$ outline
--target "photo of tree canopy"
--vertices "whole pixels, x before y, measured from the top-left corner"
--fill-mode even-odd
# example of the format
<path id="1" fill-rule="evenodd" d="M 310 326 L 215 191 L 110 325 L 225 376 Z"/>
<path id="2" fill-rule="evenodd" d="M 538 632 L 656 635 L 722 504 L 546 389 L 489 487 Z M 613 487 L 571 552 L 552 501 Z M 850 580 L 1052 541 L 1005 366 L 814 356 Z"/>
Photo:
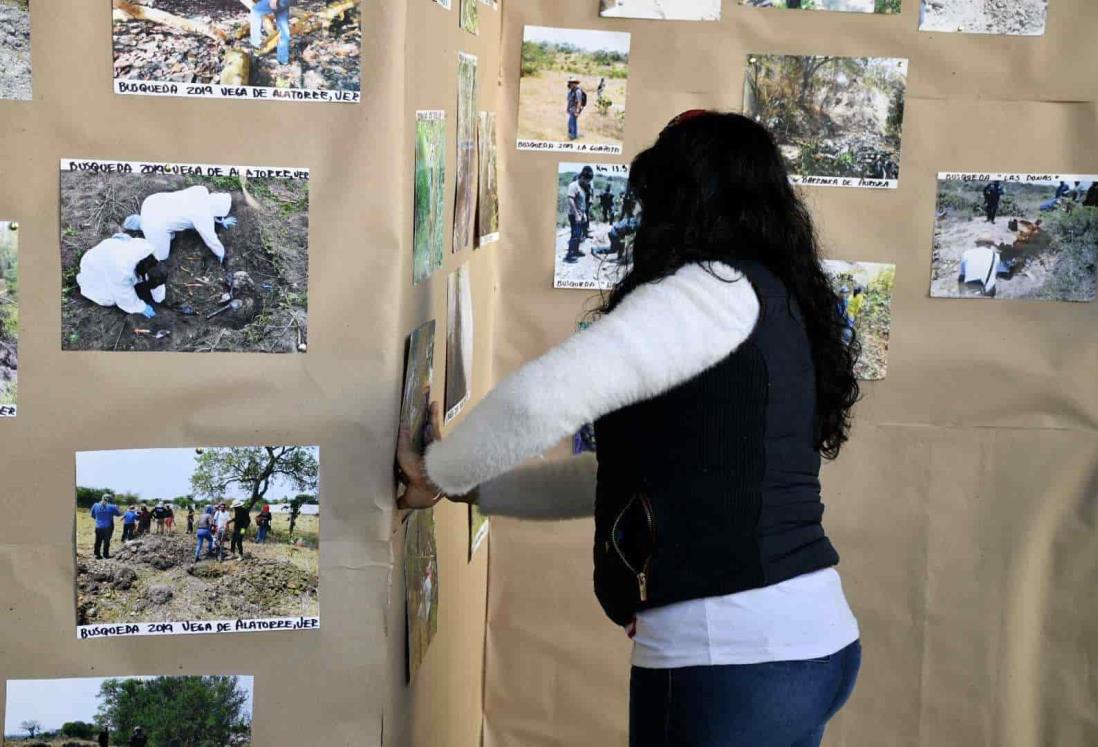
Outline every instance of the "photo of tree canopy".
<path id="1" fill-rule="evenodd" d="M 251 745 L 254 682 L 251 676 L 217 675 L 213 676 L 155 676 L 21 680 L 8 680 L 5 714 L 4 743 L 29 747 L 84 747 L 144 745 L 148 747 L 247 747 Z"/>
<path id="2" fill-rule="evenodd" d="M 744 113 L 769 128 L 779 146 L 791 174 L 796 176 L 841 177 L 880 180 L 898 180 L 900 167 L 900 150 L 908 63 L 905 59 L 775 55 L 752 55 L 748 58 L 744 95 Z"/>

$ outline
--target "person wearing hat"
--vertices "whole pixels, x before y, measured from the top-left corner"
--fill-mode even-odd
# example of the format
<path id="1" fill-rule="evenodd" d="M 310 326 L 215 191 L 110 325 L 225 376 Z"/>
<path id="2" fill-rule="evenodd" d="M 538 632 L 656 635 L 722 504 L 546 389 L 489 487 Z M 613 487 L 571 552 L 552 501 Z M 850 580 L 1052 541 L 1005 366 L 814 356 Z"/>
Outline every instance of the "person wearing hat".
<path id="1" fill-rule="evenodd" d="M 570 264 L 575 262 L 585 254 L 580 249 L 581 244 L 586 236 L 589 222 L 589 194 L 590 186 L 593 180 L 593 168 L 586 164 L 581 171 L 569 185 L 567 191 L 568 218 L 570 227 L 570 235 L 567 252 L 562 261 Z"/>
<path id="2" fill-rule="evenodd" d="M 574 140 L 579 137 L 578 126 L 578 119 L 586 105 L 587 96 L 581 85 L 579 77 L 571 76 L 568 80 L 567 107 L 568 119 L 568 135 L 570 140 Z"/>
<path id="3" fill-rule="evenodd" d="M 227 193 L 210 193 L 206 187 L 200 185 L 173 192 L 155 193 L 145 198 L 142 204 L 140 214 L 130 215 L 122 224 L 127 231 L 141 231 L 152 248 L 152 252 L 157 260 L 164 261 L 169 257 L 172 239 L 177 232 L 195 229 L 205 244 L 223 265 L 225 257 L 225 248 L 216 233 L 217 224 L 229 229 L 236 225 L 236 219 L 228 216 L 232 208 L 232 196 Z"/>
<path id="4" fill-rule="evenodd" d="M 148 742 L 147 736 L 141 726 L 136 726 L 134 729 L 129 742 L 129 747 L 146 747 Z"/>
<path id="5" fill-rule="evenodd" d="M 81 258 L 76 281 L 82 296 L 101 306 L 115 306 L 130 314 L 142 314 L 148 318 L 155 316 L 154 303 L 163 303 L 166 296 L 167 269 L 154 255 L 153 246 L 144 239 L 132 237 L 124 233 L 118 233 L 88 250 Z"/>
<path id="6" fill-rule="evenodd" d="M 97 559 L 110 558 L 110 542 L 114 529 L 113 518 L 122 515 L 120 509 L 112 502 L 113 496 L 109 493 L 104 493 L 99 502 L 93 505 L 91 509 L 91 515 L 95 523 L 95 532 L 94 555 Z"/>
<path id="7" fill-rule="evenodd" d="M 230 554 L 235 556 L 237 553 L 242 560 L 244 556 L 243 537 L 246 530 L 251 525 L 251 520 L 249 510 L 243 501 L 238 500 L 233 502 L 232 506 L 233 512 L 233 517 L 230 523 L 232 527 Z"/>

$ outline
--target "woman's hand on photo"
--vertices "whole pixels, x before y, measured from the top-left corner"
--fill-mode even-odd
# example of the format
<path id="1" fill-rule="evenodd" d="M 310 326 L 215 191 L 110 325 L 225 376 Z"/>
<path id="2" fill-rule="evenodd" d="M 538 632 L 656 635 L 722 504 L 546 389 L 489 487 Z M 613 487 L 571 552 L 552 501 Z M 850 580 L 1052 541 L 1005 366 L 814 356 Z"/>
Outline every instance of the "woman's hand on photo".
<path id="1" fill-rule="evenodd" d="M 424 456 L 415 448 L 410 429 L 402 426 L 399 432 L 396 458 L 400 480 L 406 487 L 406 491 L 398 500 L 398 507 L 415 509 L 431 507 L 441 499 L 442 491 L 432 484 L 426 470 Z M 441 431 L 440 422 L 440 409 L 437 402 L 432 402 L 429 407 L 429 417 L 425 427 L 424 442 L 426 446 L 439 439 Z"/>

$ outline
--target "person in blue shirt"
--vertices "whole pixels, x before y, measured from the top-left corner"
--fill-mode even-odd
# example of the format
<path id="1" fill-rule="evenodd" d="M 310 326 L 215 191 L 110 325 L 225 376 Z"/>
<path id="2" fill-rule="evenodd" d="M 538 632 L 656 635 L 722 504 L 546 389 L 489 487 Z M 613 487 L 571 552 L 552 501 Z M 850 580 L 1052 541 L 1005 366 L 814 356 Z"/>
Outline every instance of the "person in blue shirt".
<path id="1" fill-rule="evenodd" d="M 284 65 L 289 64 L 291 38 L 290 17 L 290 6 L 294 0 L 257 0 L 251 11 L 251 43 L 254 48 L 260 48 L 263 43 L 263 22 L 267 15 L 273 14 L 279 31 L 279 40 L 277 50 L 277 59 L 279 64 Z"/>
<path id="2" fill-rule="evenodd" d="M 105 492 L 97 504 L 93 505 L 91 509 L 91 515 L 95 523 L 95 537 L 94 554 L 97 559 L 110 558 L 110 543 L 114 528 L 114 517 L 123 515 L 118 506 L 111 502 L 113 496 Z"/>
<path id="3" fill-rule="evenodd" d="M 135 506 L 131 505 L 123 516 L 123 528 L 122 541 L 124 542 L 135 538 L 138 518 L 138 514 Z"/>

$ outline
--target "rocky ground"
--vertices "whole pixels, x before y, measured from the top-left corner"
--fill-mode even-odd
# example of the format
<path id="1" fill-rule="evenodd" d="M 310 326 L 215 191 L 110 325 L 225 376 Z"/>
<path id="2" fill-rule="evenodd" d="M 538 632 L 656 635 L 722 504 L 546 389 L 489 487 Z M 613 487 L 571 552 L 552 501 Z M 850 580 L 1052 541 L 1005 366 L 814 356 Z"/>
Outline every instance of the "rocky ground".
<path id="1" fill-rule="evenodd" d="M 965 251 L 981 246 L 993 247 L 1001 251 L 1006 259 L 1019 255 L 1023 262 L 1012 277 L 999 277 L 996 282 L 996 298 L 1036 298 L 1050 277 L 1055 260 L 1055 254 L 1046 250 L 1050 248 L 1047 240 L 1037 241 L 1027 246 L 1024 252 L 1013 250 L 1019 234 L 1010 228 L 1011 221 L 1026 220 L 1025 216 L 999 215 L 994 224 L 987 223 L 983 216 L 968 218 L 946 215 L 939 220 L 935 233 L 932 263 L 933 269 L 931 295 L 937 297 L 981 297 L 980 284 L 961 285 L 956 281 L 961 259 Z"/>
<path id="2" fill-rule="evenodd" d="M 30 12 L 12 0 L 0 0 L 0 99 L 10 99 L 29 100 L 32 95 L 31 64 Z"/>
<path id="3" fill-rule="evenodd" d="M 145 0 L 142 4 L 217 28 L 229 35 L 229 43 L 144 21 L 116 21 L 114 25 L 114 72 L 117 79 L 205 84 L 218 82 L 226 53 L 234 48 L 248 49 L 249 16 L 237 0 Z M 359 91 L 360 87 L 361 28 L 359 10 L 354 10 L 328 28 L 292 39 L 290 65 L 279 65 L 274 53 L 254 58 L 251 85 L 318 90 Z M 325 9 L 326 0 L 297 0 L 295 12 L 311 13 Z"/>
<path id="4" fill-rule="evenodd" d="M 144 536 L 123 544 L 116 535 L 111 559 L 96 560 L 85 550 L 77 556 L 77 624 L 125 622 L 190 621 L 318 615 L 318 575 L 291 561 L 281 559 L 275 555 L 286 548 L 276 545 L 259 545 L 246 541 L 246 559 L 206 560 L 194 564 L 194 537 L 178 531 L 174 534 Z M 318 552 L 312 548 L 291 548 L 299 555 Z"/>
<path id="5" fill-rule="evenodd" d="M 920 26 L 923 30 L 934 31 L 1020 35 L 1040 35 L 1044 33 L 1047 15 L 1047 0 L 923 0 Z"/>
<path id="6" fill-rule="evenodd" d="M 607 234 L 610 228 L 609 224 L 592 222 L 590 227 L 592 236 L 581 244 L 580 249 L 585 255 L 573 263 L 565 263 L 562 258 L 566 257 L 570 235 L 570 228 L 558 229 L 556 237 L 555 286 L 567 288 L 610 289 L 617 282 L 623 270 L 616 254 L 606 256 L 592 254 L 591 249 L 608 247 L 610 243 Z"/>

